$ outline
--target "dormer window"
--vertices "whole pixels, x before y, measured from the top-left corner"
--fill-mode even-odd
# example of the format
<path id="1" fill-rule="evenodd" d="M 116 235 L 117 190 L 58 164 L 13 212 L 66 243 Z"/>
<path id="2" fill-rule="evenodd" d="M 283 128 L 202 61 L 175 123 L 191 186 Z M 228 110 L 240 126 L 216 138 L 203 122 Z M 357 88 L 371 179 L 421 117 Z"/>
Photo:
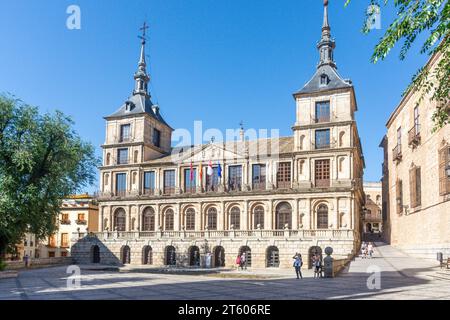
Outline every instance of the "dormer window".
<path id="1" fill-rule="evenodd" d="M 125 110 L 128 112 L 132 111 L 134 108 L 134 103 L 130 101 L 126 101 L 125 104 Z"/>
<path id="2" fill-rule="evenodd" d="M 322 74 L 320 78 L 320 85 L 322 86 L 326 86 L 328 85 L 330 81 L 328 75 L 324 74 Z"/>

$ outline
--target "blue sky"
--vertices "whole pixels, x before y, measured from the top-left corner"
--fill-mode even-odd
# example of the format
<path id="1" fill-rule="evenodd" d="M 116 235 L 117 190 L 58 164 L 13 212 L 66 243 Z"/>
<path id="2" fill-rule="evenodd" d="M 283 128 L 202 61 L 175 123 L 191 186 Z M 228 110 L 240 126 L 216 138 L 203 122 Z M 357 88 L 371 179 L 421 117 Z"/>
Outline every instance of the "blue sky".
<path id="1" fill-rule="evenodd" d="M 3 44 L 0 56 L 0 92 L 9 92 L 30 104 L 37 105 L 44 112 L 58 109 L 71 116 L 76 123 L 76 130 L 84 139 L 94 143 L 100 156 L 100 145 L 104 142 L 105 124 L 103 117 L 112 113 L 126 100 L 133 88 L 133 74 L 136 69 L 139 53 L 138 29 L 145 19 L 151 24 L 149 44 L 147 50 L 152 81 L 150 90 L 154 101 L 160 105 L 162 114 L 172 127 L 192 129 L 194 120 L 203 120 L 203 128 L 237 128 L 242 119 L 247 128 L 279 128 L 282 136 L 291 135 L 291 127 L 295 121 L 295 104 L 292 94 L 306 83 L 314 73 L 319 56 L 315 46 L 320 37 L 323 9 L 321 0 L 222 0 L 80 0 L 12 1 L 0 0 L 0 38 Z M 413 48 L 405 61 L 398 61 L 398 48 L 384 61 L 374 65 L 369 62 L 375 45 L 396 13 L 392 6 L 382 7 L 382 30 L 376 30 L 367 36 L 360 32 L 368 0 L 354 0 L 348 8 L 344 8 L 344 0 L 330 0 L 330 22 L 337 45 L 335 56 L 340 74 L 345 78 L 351 78 L 355 86 L 359 110 L 357 119 L 366 161 L 365 181 L 379 181 L 381 174 L 382 151 L 378 146 L 385 132 L 385 123 L 396 106 L 416 69 L 426 62 L 427 57 L 419 54 L 418 46 Z M 67 7 L 73 4 L 81 7 L 81 30 L 66 29 Z M 95 186 L 86 191 L 96 190 Z"/>

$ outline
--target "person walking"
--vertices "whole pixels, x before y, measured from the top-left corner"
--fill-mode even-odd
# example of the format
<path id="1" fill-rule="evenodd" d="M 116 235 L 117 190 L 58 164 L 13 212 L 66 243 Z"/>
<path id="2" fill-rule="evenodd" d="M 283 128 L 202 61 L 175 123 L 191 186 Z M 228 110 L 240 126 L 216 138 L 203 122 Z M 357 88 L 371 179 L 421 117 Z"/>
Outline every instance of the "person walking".
<path id="1" fill-rule="evenodd" d="M 247 267 L 247 259 L 246 254 L 244 251 L 241 256 L 241 270 L 244 270 L 244 267 L 246 271 Z"/>
<path id="2" fill-rule="evenodd" d="M 295 256 L 294 263 L 293 265 L 295 269 L 296 273 L 297 279 L 303 279 L 302 275 L 301 268 L 303 264 L 302 257 L 301 259 L 301 254 L 299 254 Z"/>
<path id="3" fill-rule="evenodd" d="M 318 270 L 318 260 L 316 255 L 313 255 L 312 258 L 312 265 L 314 273 L 314 279 L 319 277 Z"/>
<path id="4" fill-rule="evenodd" d="M 237 267 L 237 270 L 239 270 L 239 268 L 241 265 L 241 256 L 238 254 L 235 262 Z"/>
<path id="5" fill-rule="evenodd" d="M 367 247 L 367 249 L 370 259 L 372 259 L 373 255 L 373 243 L 371 242 L 370 241 Z"/>

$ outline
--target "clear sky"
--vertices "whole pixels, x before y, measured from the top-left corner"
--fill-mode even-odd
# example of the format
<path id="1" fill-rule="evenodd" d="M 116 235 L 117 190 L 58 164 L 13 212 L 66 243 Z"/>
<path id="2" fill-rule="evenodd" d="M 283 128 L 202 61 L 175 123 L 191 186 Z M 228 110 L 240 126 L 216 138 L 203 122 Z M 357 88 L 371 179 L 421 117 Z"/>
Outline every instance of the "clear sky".
<path id="1" fill-rule="evenodd" d="M 139 55 L 139 28 L 145 19 L 151 24 L 150 39 L 147 49 L 153 101 L 159 104 L 166 121 L 174 128 L 193 129 L 194 120 L 203 120 L 203 128 L 237 128 L 242 119 L 246 128 L 279 128 L 282 136 L 292 135 L 291 128 L 295 121 L 295 104 L 292 94 L 303 86 L 313 75 L 318 59 L 316 44 L 320 37 L 323 9 L 321 0 L 93 0 L 45 0 L 40 1 L 20 0 L 9 1 L 0 0 L 0 37 L 2 44 L 0 55 L 0 92 L 9 92 L 30 104 L 39 106 L 43 112 L 59 109 L 74 119 L 78 133 L 96 146 L 98 155 L 105 136 L 105 122 L 103 118 L 116 110 L 130 95 L 134 85 L 133 78 Z M 368 0 L 353 0 L 349 8 L 344 8 L 345 0 L 330 0 L 330 21 L 333 35 L 337 43 L 335 57 L 341 77 L 352 79 L 355 86 L 358 105 L 357 120 L 366 162 L 365 181 L 378 181 L 381 176 L 382 151 L 378 146 L 385 132 L 385 123 L 396 106 L 416 69 L 426 62 L 427 57 L 419 54 L 418 48 L 414 47 L 404 62 L 398 60 L 398 49 L 394 50 L 387 60 L 374 65 L 369 62 L 375 45 L 395 15 L 395 9 L 390 6 L 382 8 L 382 28 L 367 35 L 360 33 Z M 81 8 L 81 30 L 66 29 L 67 7 L 74 4 Z"/>

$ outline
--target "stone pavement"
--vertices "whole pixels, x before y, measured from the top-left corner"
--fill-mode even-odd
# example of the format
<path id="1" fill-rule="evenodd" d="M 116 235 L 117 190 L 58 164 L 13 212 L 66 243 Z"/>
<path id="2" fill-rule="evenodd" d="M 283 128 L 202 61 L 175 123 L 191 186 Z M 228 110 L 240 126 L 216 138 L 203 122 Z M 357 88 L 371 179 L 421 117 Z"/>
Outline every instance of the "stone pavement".
<path id="1" fill-rule="evenodd" d="M 438 281 L 430 276 L 436 271 L 436 263 L 408 257 L 401 252 L 379 242 L 373 259 L 356 258 L 339 277 L 332 279 L 313 279 L 310 271 L 304 270 L 305 277 L 302 281 L 295 279 L 294 270 L 274 270 L 230 271 L 234 278 L 225 278 L 223 274 L 211 275 L 162 274 L 131 270 L 118 272 L 108 271 L 82 270 L 81 287 L 71 289 L 67 287 L 66 267 L 59 267 L 36 270 L 22 271 L 16 279 L 0 279 L 0 299 L 21 299 L 46 300 L 67 299 L 84 300 L 107 299 L 156 299 L 179 300 L 192 299 L 196 300 L 279 299 L 386 299 L 450 299 L 450 281 Z M 381 288 L 368 289 L 367 280 L 372 274 L 366 272 L 369 267 L 381 271 Z M 261 276 L 261 279 L 252 279 L 238 278 L 246 275 Z"/>

